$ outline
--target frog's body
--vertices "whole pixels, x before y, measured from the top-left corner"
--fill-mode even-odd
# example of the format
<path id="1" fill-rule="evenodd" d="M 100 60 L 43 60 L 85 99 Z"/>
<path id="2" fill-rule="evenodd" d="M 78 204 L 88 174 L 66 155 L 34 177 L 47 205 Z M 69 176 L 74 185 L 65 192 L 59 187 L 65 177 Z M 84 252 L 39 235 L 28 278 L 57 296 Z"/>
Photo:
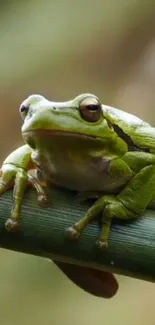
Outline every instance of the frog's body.
<path id="1" fill-rule="evenodd" d="M 117 188 L 126 183 L 127 178 L 129 179 L 130 175 L 123 175 L 118 180 L 116 176 L 110 175 L 108 172 L 111 162 L 111 157 L 104 159 L 104 150 L 106 151 L 106 146 L 103 150 L 101 142 L 94 140 L 89 141 L 89 139 L 78 136 L 79 137 L 70 136 L 69 134 L 65 135 L 44 134 L 44 142 L 43 139 L 42 132 L 38 132 L 36 149 L 32 156 L 36 162 L 40 170 L 42 170 L 45 178 L 55 184 L 73 190 L 81 192 L 95 191 L 110 192 L 116 191 Z M 41 142 L 43 149 L 39 149 Z M 38 142 L 39 137 L 42 139 Z"/>
<path id="2" fill-rule="evenodd" d="M 155 195 L 155 129 L 137 117 L 108 106 L 101 105 L 96 96 L 89 94 L 83 94 L 71 101 L 63 103 L 57 103 L 51 102 L 39 95 L 32 95 L 23 102 L 20 109 L 24 122 L 22 129 L 22 135 L 27 144 L 13 152 L 4 162 L 1 171 L 0 193 L 3 193 L 15 179 L 15 203 L 11 218 L 6 222 L 6 229 L 11 230 L 17 227 L 22 200 L 27 182 L 32 183 L 38 192 L 39 203 L 46 203 L 46 194 L 42 181 L 80 192 L 89 194 L 96 192 L 99 198 L 81 220 L 67 230 L 68 237 L 76 240 L 89 221 L 102 211 L 104 212 L 103 225 L 98 243 L 100 247 L 106 247 L 112 218 L 117 217 L 124 219 L 135 218 L 144 211 Z M 37 172 L 35 177 L 31 176 L 28 171 L 35 168 Z"/>

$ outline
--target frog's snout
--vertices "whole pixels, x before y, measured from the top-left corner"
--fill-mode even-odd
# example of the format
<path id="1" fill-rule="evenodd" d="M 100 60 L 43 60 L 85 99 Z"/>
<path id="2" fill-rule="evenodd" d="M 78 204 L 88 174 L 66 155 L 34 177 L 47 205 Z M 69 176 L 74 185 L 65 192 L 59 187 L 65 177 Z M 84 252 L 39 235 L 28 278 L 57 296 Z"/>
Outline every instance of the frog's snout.
<path id="1" fill-rule="evenodd" d="M 24 104 L 23 102 L 20 106 L 19 111 L 22 119 L 24 120 L 28 112 L 29 108 L 29 106 Z"/>
<path id="2" fill-rule="evenodd" d="M 20 106 L 20 113 L 22 113 L 27 112 L 28 108 L 28 107 L 23 104 Z"/>

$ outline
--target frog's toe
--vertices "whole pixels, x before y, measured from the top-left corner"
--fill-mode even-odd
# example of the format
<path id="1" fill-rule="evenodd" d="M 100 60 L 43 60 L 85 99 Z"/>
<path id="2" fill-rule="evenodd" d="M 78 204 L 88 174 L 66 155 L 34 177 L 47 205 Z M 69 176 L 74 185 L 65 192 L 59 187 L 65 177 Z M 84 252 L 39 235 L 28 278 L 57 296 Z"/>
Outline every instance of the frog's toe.
<path id="1" fill-rule="evenodd" d="M 10 218 L 6 221 L 5 226 L 6 230 L 10 232 L 14 232 L 19 230 L 19 222 Z"/>
<path id="2" fill-rule="evenodd" d="M 75 241 L 79 239 L 80 235 L 80 232 L 76 230 L 74 226 L 70 226 L 72 227 L 67 228 L 65 232 L 66 233 L 66 237 L 71 240 Z"/>
<path id="3" fill-rule="evenodd" d="M 42 207 L 48 207 L 49 205 L 49 201 L 46 195 L 40 194 L 39 196 L 38 194 L 37 202 L 38 200 L 38 205 Z"/>
<path id="4" fill-rule="evenodd" d="M 106 250 L 108 247 L 108 242 L 106 241 L 104 241 L 100 239 L 99 238 L 96 242 L 96 247 L 101 250 Z"/>

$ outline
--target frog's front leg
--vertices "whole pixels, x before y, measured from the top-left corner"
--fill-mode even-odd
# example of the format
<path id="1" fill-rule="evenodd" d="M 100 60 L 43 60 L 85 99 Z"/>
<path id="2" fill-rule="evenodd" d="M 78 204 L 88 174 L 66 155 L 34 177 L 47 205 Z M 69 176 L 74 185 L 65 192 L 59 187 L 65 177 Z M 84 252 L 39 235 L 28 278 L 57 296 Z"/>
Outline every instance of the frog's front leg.
<path id="1" fill-rule="evenodd" d="M 86 227 L 88 223 L 98 215 L 103 212 L 102 223 L 102 227 L 101 231 L 97 244 L 100 248 L 104 248 L 108 246 L 108 241 L 112 218 L 129 219 L 135 218 L 141 215 L 141 214 L 146 208 L 152 199 L 155 193 L 155 157 L 153 154 L 141 152 L 128 152 L 123 158 L 118 160 L 117 168 L 115 169 L 116 160 L 111 164 L 111 168 L 109 172 L 118 173 L 118 176 L 124 173 L 124 177 L 126 173 L 125 169 L 130 168 L 131 172 L 133 175 L 122 191 L 117 195 L 110 195 L 104 196 L 98 199 L 91 208 L 87 211 L 86 215 L 71 227 L 67 229 L 67 235 L 69 238 L 74 240 L 79 238 L 81 231 Z"/>
<path id="2" fill-rule="evenodd" d="M 45 202 L 47 202 L 47 196 L 44 188 L 39 183 L 36 178 L 28 173 L 29 170 L 35 168 L 31 159 L 32 150 L 29 146 L 26 145 L 19 148 L 9 155 L 4 162 L 0 170 L 0 196 L 10 188 L 13 187 L 13 204 L 11 212 L 11 217 L 7 220 L 5 225 L 7 230 L 10 231 L 17 230 L 19 225 L 19 221 L 21 212 L 21 208 L 25 191 L 28 184 L 30 183 L 36 189 L 38 196 L 38 203 L 41 205 L 45 205 Z"/>

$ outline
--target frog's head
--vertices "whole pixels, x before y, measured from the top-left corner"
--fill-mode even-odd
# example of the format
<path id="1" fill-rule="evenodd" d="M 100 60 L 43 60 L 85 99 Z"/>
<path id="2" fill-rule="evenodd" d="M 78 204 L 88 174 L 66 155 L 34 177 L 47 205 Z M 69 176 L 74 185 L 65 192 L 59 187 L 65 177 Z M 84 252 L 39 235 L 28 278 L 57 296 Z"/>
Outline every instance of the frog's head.
<path id="1" fill-rule="evenodd" d="M 104 111 L 103 106 L 100 101 L 95 95 L 91 94 L 82 94 L 70 101 L 64 102 L 53 102 L 49 101 L 42 96 L 38 95 L 31 95 L 21 104 L 20 108 L 20 112 L 22 117 L 24 121 L 22 128 L 22 133 L 25 138 L 32 137 L 32 133 L 36 135 L 40 131 L 43 135 L 47 130 L 49 135 L 57 135 L 62 136 L 66 135 L 74 137 L 100 138 L 105 139 L 110 138 L 112 130 L 104 117 Z"/>

